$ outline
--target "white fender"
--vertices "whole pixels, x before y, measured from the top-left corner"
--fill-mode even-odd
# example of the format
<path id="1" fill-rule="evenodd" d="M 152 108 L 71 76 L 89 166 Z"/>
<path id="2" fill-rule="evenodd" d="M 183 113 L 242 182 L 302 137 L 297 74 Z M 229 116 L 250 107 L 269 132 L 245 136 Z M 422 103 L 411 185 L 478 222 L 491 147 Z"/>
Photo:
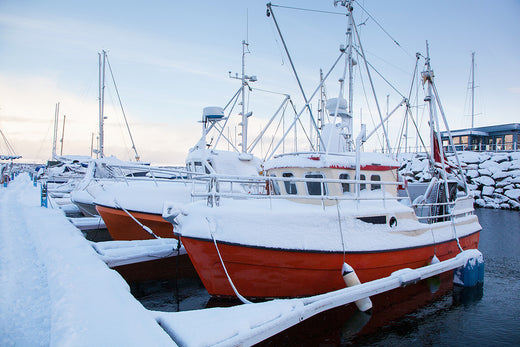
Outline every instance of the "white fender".
<path id="1" fill-rule="evenodd" d="M 344 280 L 347 287 L 349 287 L 361 284 L 361 283 L 352 267 L 346 263 L 344 263 L 342 269 L 342 275 Z M 372 308 L 372 303 L 369 297 L 361 299 L 354 302 L 360 311 L 365 312 Z"/>

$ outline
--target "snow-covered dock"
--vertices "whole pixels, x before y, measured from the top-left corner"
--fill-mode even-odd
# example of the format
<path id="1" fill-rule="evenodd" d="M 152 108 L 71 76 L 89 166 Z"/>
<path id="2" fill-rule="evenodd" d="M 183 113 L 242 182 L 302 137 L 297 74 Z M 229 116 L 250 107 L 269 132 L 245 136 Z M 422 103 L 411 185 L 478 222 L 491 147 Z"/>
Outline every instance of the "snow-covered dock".
<path id="1" fill-rule="evenodd" d="M 60 211 L 40 207 L 40 190 L 32 185 L 28 175 L 22 173 L 6 188 L 0 188 L 0 282 L 2 286 L 0 293 L 0 346 L 27 346 L 54 345 L 87 346 L 145 345 L 172 346 L 172 340 L 157 323 L 152 315 L 131 295 L 128 284 L 113 270 L 107 267 L 78 229 L 74 227 Z"/>
<path id="2" fill-rule="evenodd" d="M 72 345 L 76 346 L 109 345 L 145 345 L 164 346 L 181 345 L 198 346 L 219 345 L 223 346 L 250 345 L 261 341 L 320 312 L 411 283 L 464 265 L 483 256 L 476 249 L 460 253 L 456 258 L 415 270 L 406 269 L 398 271 L 386 278 L 325 294 L 307 298 L 269 301 L 263 303 L 171 313 L 146 310 L 130 293 L 129 286 L 115 271 L 110 269 L 78 229 L 73 226 L 60 211 L 39 207 L 39 190 L 32 186 L 28 176 L 24 174 L 16 178 L 9 187 L 0 189 L 0 280 L 2 287 L 0 294 L 0 345 Z"/>

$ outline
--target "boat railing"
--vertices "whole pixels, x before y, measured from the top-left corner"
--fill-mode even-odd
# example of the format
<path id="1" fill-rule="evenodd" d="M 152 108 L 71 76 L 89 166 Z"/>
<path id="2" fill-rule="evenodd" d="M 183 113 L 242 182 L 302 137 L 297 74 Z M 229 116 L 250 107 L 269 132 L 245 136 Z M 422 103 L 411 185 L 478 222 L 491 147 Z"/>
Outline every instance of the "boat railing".
<path id="1" fill-rule="evenodd" d="M 402 196 L 388 192 L 394 189 L 405 189 L 405 183 L 392 181 L 378 181 L 347 179 L 310 178 L 263 176 L 254 176 L 248 177 L 227 175 L 209 174 L 193 179 L 192 199 L 206 199 L 209 207 L 219 206 L 221 198 L 230 199 L 274 199 L 313 203 L 320 202 L 324 205 L 346 200 L 359 202 L 364 201 L 380 201 L 384 204 L 388 201 L 398 201 L 414 209 L 419 222 L 428 224 L 450 220 L 471 214 L 473 210 L 457 209 L 458 200 L 448 201 L 411 203 L 409 194 Z M 289 194 L 282 194 L 279 186 L 286 182 L 293 183 L 299 182 L 320 184 L 320 194 L 313 195 Z M 345 184 L 355 188 L 354 192 L 346 192 L 340 195 L 336 194 L 330 194 L 327 187 L 334 185 L 341 188 Z M 381 188 L 373 190 L 359 189 L 364 186 L 375 185 Z"/>
<path id="2" fill-rule="evenodd" d="M 412 206 L 414 208 L 417 218 L 420 222 L 429 224 L 433 223 L 447 221 L 475 214 L 474 213 L 473 204 L 473 198 L 467 194 L 463 196 L 459 196 L 452 201 L 448 201 L 413 203 Z M 465 206 L 463 200 L 467 200 Z"/>
<path id="3" fill-rule="evenodd" d="M 103 168 L 106 172 L 100 177 L 93 177 L 91 180 L 97 182 L 100 186 L 104 186 L 105 183 L 114 183 L 121 182 L 127 185 L 131 185 L 134 182 L 150 182 L 157 187 L 161 183 L 175 183 L 187 185 L 191 182 L 192 179 L 202 176 L 206 176 L 208 174 L 189 171 L 185 168 L 173 168 L 157 167 L 141 165 L 104 165 Z"/>
<path id="4" fill-rule="evenodd" d="M 212 174 L 195 178 L 193 182 L 206 181 L 206 186 L 198 184 L 192 191 L 192 197 L 196 199 L 207 199 L 209 206 L 218 206 L 221 198 L 244 199 L 283 199 L 297 201 L 336 201 L 343 200 L 360 201 L 364 200 L 371 201 L 400 201 L 407 200 L 409 205 L 409 196 L 399 196 L 388 191 L 392 189 L 404 188 L 405 184 L 401 182 L 395 182 L 347 179 L 311 178 L 265 176 L 253 176 L 249 177 L 226 175 Z M 285 182 L 292 183 L 302 182 L 306 184 L 319 183 L 319 194 L 282 194 L 279 186 Z M 342 192 L 342 185 L 347 185 L 355 188 L 355 192 Z M 339 190 L 340 194 L 331 194 L 330 190 L 335 185 L 334 190 Z M 380 188 L 370 190 L 361 188 L 370 186 Z"/>

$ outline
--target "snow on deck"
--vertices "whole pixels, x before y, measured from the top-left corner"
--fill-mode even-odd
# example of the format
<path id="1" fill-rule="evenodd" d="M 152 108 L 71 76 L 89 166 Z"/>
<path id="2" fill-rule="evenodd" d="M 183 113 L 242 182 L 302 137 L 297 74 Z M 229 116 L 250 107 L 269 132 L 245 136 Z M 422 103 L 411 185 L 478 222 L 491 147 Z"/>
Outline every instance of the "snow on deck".
<path id="1" fill-rule="evenodd" d="M 163 209 L 163 202 L 166 200 L 173 200 L 182 203 L 189 203 L 191 199 L 192 184 L 188 182 L 179 180 L 177 181 L 158 181 L 149 180 L 145 181 L 138 181 L 132 182 L 128 185 L 124 184 L 111 185 L 106 191 L 98 192 L 94 200 L 95 204 L 112 207 L 122 207 L 128 210 L 156 214 L 161 214 Z"/>
<path id="2" fill-rule="evenodd" d="M 327 154 L 323 153 L 302 153 L 285 154 L 279 155 L 264 163 L 264 169 L 267 170 L 275 168 L 298 167 L 304 168 L 309 167 L 323 168 L 324 167 L 348 167 L 355 168 L 356 162 L 356 156 L 354 152 L 347 152 L 345 153 L 331 153 Z M 387 155 L 379 153 L 364 152 L 360 159 L 361 166 L 370 165 L 380 165 L 392 167 L 398 167 L 398 162 Z"/>
<path id="3" fill-rule="evenodd" d="M 434 226 L 406 218 L 398 218 L 397 226 L 392 228 L 385 224 L 373 224 L 360 221 L 356 216 L 397 215 L 411 213 L 412 209 L 396 201 L 365 200 L 360 202 L 344 200 L 339 203 L 339 210 L 336 205 L 323 207 L 320 205 L 304 204 L 287 200 L 241 200 L 221 199 L 219 207 L 208 208 L 203 200 L 189 206 L 180 206 L 173 203 L 165 203 L 165 211 L 181 211 L 175 220 L 179 225 L 176 231 L 184 237 L 202 238 L 211 240 L 213 235 L 216 239 L 232 243 L 271 248 L 294 249 L 310 251 L 326 251 L 341 252 L 344 246 L 347 252 L 372 251 L 407 248 L 447 241 L 453 239 L 454 233 L 451 222 L 438 223 L 434 236 L 429 230 Z M 458 237 L 470 234 L 480 229 L 475 215 L 458 218 L 456 230 Z M 342 222 L 338 224 L 338 212 Z"/>
<path id="4" fill-rule="evenodd" d="M 138 240 L 122 241 L 91 242 L 92 247 L 96 250 L 100 257 L 109 267 L 113 267 L 158 259 L 163 258 L 186 254 L 184 247 L 181 247 L 177 254 L 177 247 L 178 241 L 175 239 L 160 238 L 162 239 Z"/>

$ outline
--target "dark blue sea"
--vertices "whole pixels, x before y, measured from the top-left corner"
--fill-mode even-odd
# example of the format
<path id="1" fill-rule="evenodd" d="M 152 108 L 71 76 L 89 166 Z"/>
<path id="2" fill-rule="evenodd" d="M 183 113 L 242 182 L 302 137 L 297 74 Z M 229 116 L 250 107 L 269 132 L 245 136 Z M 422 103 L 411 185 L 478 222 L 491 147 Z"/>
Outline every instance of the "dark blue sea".
<path id="1" fill-rule="evenodd" d="M 479 248 L 485 258 L 485 276 L 483 285 L 469 289 L 453 286 L 451 273 L 406 287 L 372 297 L 374 307 L 371 315 L 359 312 L 354 305 L 348 305 L 318 315 L 261 343 L 266 346 L 433 346 L 520 346 L 520 211 L 478 209 L 477 213 L 482 229 Z M 196 281 L 184 280 L 173 286 L 171 281 L 140 286 L 135 292 L 139 300 L 149 309 L 171 311 L 230 305 L 238 303 L 211 299 L 201 284 Z"/>

